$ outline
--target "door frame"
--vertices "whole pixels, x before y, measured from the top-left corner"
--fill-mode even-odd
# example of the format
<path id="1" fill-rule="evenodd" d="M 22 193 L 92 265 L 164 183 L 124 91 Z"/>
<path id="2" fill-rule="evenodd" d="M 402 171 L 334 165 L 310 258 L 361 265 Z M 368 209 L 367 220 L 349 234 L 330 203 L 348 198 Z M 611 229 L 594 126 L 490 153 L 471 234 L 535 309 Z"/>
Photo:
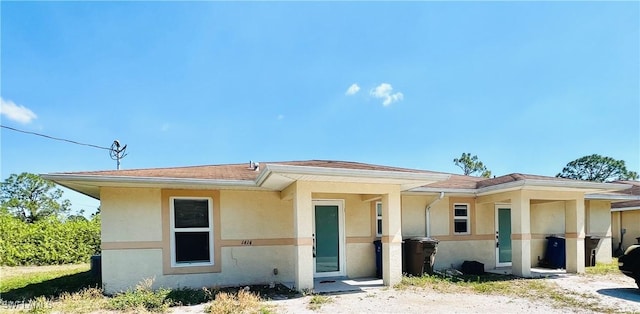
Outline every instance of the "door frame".
<path id="1" fill-rule="evenodd" d="M 313 216 L 312 214 L 313 241 L 314 256 L 312 260 L 313 264 L 313 268 L 314 278 L 323 277 L 341 277 L 346 276 L 346 254 L 345 256 L 346 248 L 345 225 L 344 199 L 313 199 L 312 204 Z M 315 210 L 316 206 L 338 206 L 338 246 L 339 244 L 338 252 L 339 256 L 338 265 L 340 270 L 335 272 L 328 272 L 316 273 L 316 260 L 315 255 L 316 235 Z"/>
<path id="2" fill-rule="evenodd" d="M 494 214 L 495 218 L 495 257 L 496 267 L 507 267 L 512 266 L 512 262 L 508 262 L 500 263 L 499 241 L 498 237 L 499 233 L 499 209 L 506 209 L 508 208 L 510 212 L 510 217 L 512 208 L 510 203 L 495 203 L 495 210 Z M 511 221 L 508 222 L 511 224 Z"/>

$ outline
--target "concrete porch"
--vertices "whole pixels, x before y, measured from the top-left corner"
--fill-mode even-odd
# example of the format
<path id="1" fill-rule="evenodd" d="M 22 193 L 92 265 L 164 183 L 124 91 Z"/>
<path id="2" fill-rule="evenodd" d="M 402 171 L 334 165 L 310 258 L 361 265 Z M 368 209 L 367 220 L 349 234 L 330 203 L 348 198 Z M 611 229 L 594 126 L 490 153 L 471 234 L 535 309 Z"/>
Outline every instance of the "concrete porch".
<path id="1" fill-rule="evenodd" d="M 361 278 L 353 279 L 342 277 L 329 277 L 327 278 L 314 278 L 314 285 L 313 292 L 322 294 L 339 293 L 345 292 L 348 293 L 362 292 L 385 287 L 382 279 L 374 278 Z M 294 288 L 294 283 L 292 282 L 282 283 L 290 288 Z"/>
<path id="2" fill-rule="evenodd" d="M 540 278 L 559 277 L 567 275 L 566 269 L 550 269 L 546 268 L 532 267 L 530 275 L 524 278 Z M 490 273 L 504 275 L 513 275 L 513 271 L 512 267 L 500 267 L 488 270 L 485 272 Z"/>

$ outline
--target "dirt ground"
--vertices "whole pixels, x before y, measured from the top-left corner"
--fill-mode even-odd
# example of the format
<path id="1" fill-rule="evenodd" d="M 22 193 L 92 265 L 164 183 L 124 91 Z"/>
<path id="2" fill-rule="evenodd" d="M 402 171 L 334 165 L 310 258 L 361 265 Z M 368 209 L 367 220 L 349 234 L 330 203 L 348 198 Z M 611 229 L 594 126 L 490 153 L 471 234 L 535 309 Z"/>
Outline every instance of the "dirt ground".
<path id="1" fill-rule="evenodd" d="M 427 312 L 442 313 L 599 313 L 592 308 L 608 309 L 601 312 L 640 313 L 640 292 L 632 279 L 620 274 L 608 275 L 564 275 L 559 277 L 546 279 L 559 290 L 568 292 L 579 301 L 573 306 L 559 306 L 548 301 L 509 296 L 466 293 L 450 293 L 418 288 L 399 289 L 389 288 L 370 288 L 364 291 L 348 293 L 328 294 L 329 302 L 321 305 L 318 309 L 313 310 L 308 307 L 313 296 L 268 301 L 274 313 L 423 313 Z M 173 313 L 202 313 L 204 305 L 188 307 L 173 308 Z"/>
<path id="2" fill-rule="evenodd" d="M 315 311 L 309 309 L 310 296 L 295 299 L 271 301 L 269 302 L 277 307 L 273 311 L 280 313 L 415 313 L 429 312 L 444 313 L 594 313 L 587 307 L 566 307 L 557 307 L 547 302 L 509 296 L 475 294 L 445 293 L 421 289 L 405 289 L 401 290 L 385 288 L 378 288 L 356 293 L 328 295 L 331 301 L 322 305 Z M 558 285 L 558 289 L 576 292 L 573 294 L 586 303 L 597 303 L 598 307 L 624 313 L 640 313 L 640 293 L 633 280 L 620 274 L 601 276 L 593 275 L 585 276 L 569 275 L 547 280 Z"/>

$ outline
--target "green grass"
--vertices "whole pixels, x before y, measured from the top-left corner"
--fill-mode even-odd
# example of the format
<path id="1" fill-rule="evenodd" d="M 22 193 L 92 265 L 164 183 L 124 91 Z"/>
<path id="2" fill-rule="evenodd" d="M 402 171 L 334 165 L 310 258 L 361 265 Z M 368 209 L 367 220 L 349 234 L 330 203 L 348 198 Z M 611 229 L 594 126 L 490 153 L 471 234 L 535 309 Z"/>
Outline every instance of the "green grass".
<path id="1" fill-rule="evenodd" d="M 214 288 L 191 289 L 187 288 L 177 289 L 152 289 L 152 280 L 144 280 L 134 289 L 120 293 L 110 297 L 104 296 L 97 279 L 92 277 L 87 264 L 69 265 L 22 267 L 0 267 L 0 300 L 6 304 L 15 304 L 15 306 L 6 306 L 0 309 L 0 313 L 13 312 L 48 313 L 52 312 L 71 313 L 89 313 L 106 310 L 128 312 L 164 312 L 173 306 L 191 305 L 207 303 L 207 308 L 210 313 L 271 313 L 273 308 L 264 303 L 264 298 L 300 296 L 295 292 L 282 285 L 255 285 L 248 287 L 231 287 L 222 289 Z"/>
<path id="2" fill-rule="evenodd" d="M 603 263 L 598 263 L 593 267 L 586 267 L 586 272 L 587 274 L 596 275 L 619 274 L 620 272 L 619 268 L 618 267 L 618 260 L 617 258 L 613 258 L 612 262 L 607 264 Z"/>
<path id="3" fill-rule="evenodd" d="M 60 297 L 64 293 L 74 293 L 89 288 L 95 288 L 99 286 L 98 280 L 92 277 L 90 273 L 88 264 L 80 264 L 78 265 L 44 266 L 45 267 L 3 267 L 0 269 L 1 273 L 0 290 L 0 298 L 5 301 L 21 301 L 33 299 L 37 297 L 56 298 Z"/>

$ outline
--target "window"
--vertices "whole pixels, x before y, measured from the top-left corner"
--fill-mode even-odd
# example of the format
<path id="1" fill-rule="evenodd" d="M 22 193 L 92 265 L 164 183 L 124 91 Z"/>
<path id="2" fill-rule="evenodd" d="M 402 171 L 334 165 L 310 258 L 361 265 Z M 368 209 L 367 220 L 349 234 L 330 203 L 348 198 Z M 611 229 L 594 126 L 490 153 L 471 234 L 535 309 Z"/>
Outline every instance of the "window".
<path id="1" fill-rule="evenodd" d="M 213 241 L 213 222 L 212 199 L 208 198 L 182 197 L 170 197 L 170 210 L 171 258 L 171 263 L 173 267 L 190 266 L 206 266 L 214 264 L 213 254 L 214 250 Z"/>
<path id="2" fill-rule="evenodd" d="M 470 234 L 469 221 L 469 204 L 465 204 L 455 203 L 454 206 L 454 234 Z"/>
<path id="3" fill-rule="evenodd" d="M 377 237 L 381 237 L 382 235 L 382 203 L 380 202 L 376 202 L 376 235 Z"/>

